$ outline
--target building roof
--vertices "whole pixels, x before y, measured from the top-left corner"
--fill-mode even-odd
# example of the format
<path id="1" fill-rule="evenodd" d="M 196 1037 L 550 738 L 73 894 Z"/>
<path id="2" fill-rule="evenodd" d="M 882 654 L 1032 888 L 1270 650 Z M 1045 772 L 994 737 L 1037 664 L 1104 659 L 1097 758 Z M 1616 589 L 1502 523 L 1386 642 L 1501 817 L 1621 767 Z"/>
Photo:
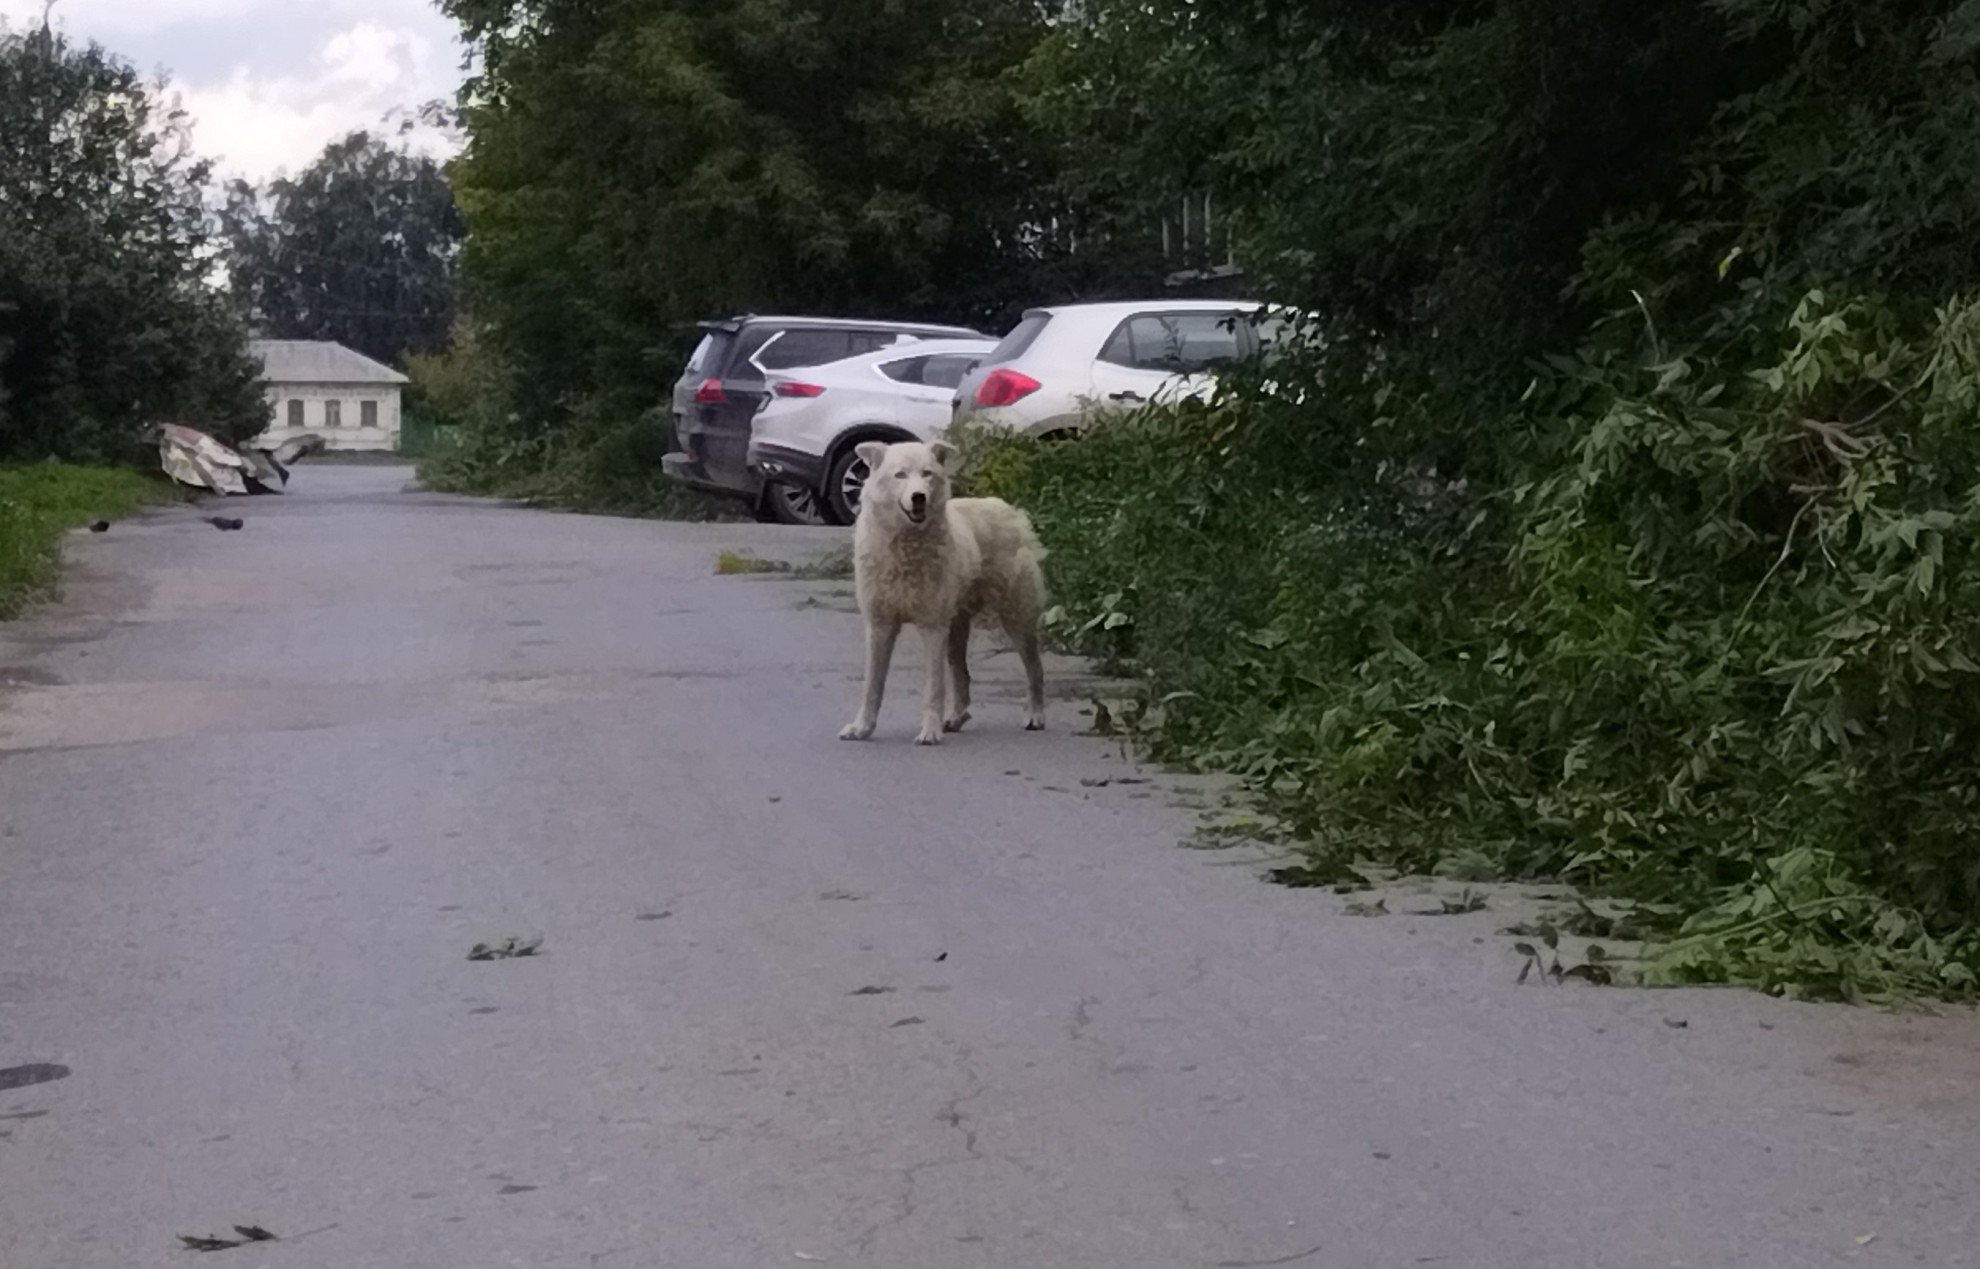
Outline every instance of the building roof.
<path id="1" fill-rule="evenodd" d="M 263 361 L 265 380 L 275 383 L 403 385 L 410 381 L 405 376 L 383 364 L 334 342 L 319 341 L 250 340 L 250 351 Z"/>

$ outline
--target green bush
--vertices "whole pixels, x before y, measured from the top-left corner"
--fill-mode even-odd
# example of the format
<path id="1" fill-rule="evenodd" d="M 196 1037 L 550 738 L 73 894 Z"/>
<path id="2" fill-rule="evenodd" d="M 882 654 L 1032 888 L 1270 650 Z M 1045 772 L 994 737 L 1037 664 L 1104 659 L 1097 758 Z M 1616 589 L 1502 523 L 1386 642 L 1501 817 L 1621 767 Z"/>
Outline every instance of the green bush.
<path id="1" fill-rule="evenodd" d="M 56 575 L 61 534 L 72 528 L 101 518 L 124 517 L 146 502 L 170 500 L 171 488 L 129 469 L 84 467 L 46 462 L 32 465 L 0 466 L 0 619 L 15 617 L 28 603 L 49 593 Z"/>
<path id="2" fill-rule="evenodd" d="M 572 403 L 557 427 L 535 426 L 516 406 L 512 369 L 495 358 L 476 330 L 463 323 L 445 355 L 414 355 L 408 359 L 408 415 L 419 419 L 419 432 L 434 439 L 418 451 L 420 479 L 429 487 L 447 492 L 494 496 L 584 511 L 678 519 L 717 519 L 737 514 L 729 505 L 694 493 L 665 478 L 660 465 L 665 439 L 658 419 L 640 405 L 636 388 Z"/>
<path id="3" fill-rule="evenodd" d="M 1659 981 L 1735 980 L 1826 996 L 1970 992 L 1980 965 L 1980 860 L 1970 845 L 1980 820 L 1980 440 L 1970 426 L 1980 399 L 1980 305 L 1957 304 L 1915 323 L 1876 303 L 1807 295 L 1777 333 L 1768 365 L 1721 364 L 1699 348 L 1621 362 L 1593 343 L 1581 358 L 1556 358 L 1500 423 L 1511 444 L 1491 487 L 1438 479 L 1399 442 L 1429 428 L 1442 403 L 1392 370 L 1334 351 L 1302 381 L 1329 385 L 1302 402 L 1283 383 L 1239 382 L 1218 407 L 1190 405 L 1103 423 L 1071 446 L 969 435 L 973 485 L 1029 507 L 1049 548 L 1062 636 L 1085 652 L 1133 660 L 1164 705 L 1150 742 L 1161 757 L 1238 772 L 1318 854 L 1420 871 L 1482 854 L 1506 877 L 1559 878 L 1640 900 L 1669 915 L 1648 974 Z"/>
<path id="4" fill-rule="evenodd" d="M 741 506 L 699 494 L 665 477 L 660 464 L 665 439 L 656 421 L 644 415 L 614 421 L 582 407 L 569 423 L 557 429 L 525 433 L 480 420 L 455 429 L 449 443 L 426 456 L 418 467 L 421 481 L 435 490 L 500 497 L 588 512 L 685 520 L 738 519 Z"/>

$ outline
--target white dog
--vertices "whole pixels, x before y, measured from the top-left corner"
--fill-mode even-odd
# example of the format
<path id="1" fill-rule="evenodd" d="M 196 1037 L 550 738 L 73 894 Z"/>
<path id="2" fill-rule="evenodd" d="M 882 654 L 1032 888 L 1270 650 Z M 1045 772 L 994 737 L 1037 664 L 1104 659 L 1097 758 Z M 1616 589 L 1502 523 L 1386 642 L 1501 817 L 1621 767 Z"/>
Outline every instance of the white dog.
<path id="1" fill-rule="evenodd" d="M 904 623 L 914 625 L 922 635 L 926 665 L 918 744 L 931 745 L 969 721 L 970 685 L 967 655 L 973 621 L 980 613 L 995 618 L 1018 649 L 1027 677 L 1026 730 L 1044 727 L 1043 674 L 1038 624 L 1045 597 L 1042 548 L 1025 513 L 997 498 L 950 499 L 950 465 L 956 451 L 946 444 L 866 442 L 856 450 L 869 469 L 854 530 L 856 595 L 866 623 L 867 661 L 863 703 L 855 720 L 840 732 L 841 739 L 866 740 L 874 731 L 896 640 Z"/>

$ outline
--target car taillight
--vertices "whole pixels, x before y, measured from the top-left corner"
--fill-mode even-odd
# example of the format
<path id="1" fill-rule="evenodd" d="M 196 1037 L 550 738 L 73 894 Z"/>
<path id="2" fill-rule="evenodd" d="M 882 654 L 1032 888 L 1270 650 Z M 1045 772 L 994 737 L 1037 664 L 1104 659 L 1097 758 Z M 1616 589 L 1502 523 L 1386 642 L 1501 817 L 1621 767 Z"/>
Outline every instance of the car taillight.
<path id="1" fill-rule="evenodd" d="M 701 404 L 726 404 L 726 396 L 718 379 L 709 378 L 700 385 L 694 395 L 694 401 Z"/>
<path id="2" fill-rule="evenodd" d="M 779 382 L 774 387 L 775 394 L 781 397 L 802 398 L 814 398 L 819 396 L 826 390 L 822 385 L 798 382 Z"/>
<path id="3" fill-rule="evenodd" d="M 991 407 L 1007 406 L 1040 389 L 1041 383 L 1033 378 L 1020 372 L 1001 368 L 991 372 L 978 386 L 974 400 L 978 406 Z"/>

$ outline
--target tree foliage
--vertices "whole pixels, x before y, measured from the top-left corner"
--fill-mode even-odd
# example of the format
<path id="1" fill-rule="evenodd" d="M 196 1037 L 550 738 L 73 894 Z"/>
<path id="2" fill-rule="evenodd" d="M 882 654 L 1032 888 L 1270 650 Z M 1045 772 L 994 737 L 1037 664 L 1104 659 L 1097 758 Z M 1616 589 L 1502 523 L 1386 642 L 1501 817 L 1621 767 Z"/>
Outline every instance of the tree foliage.
<path id="1" fill-rule="evenodd" d="M 1008 72 L 1030 52 L 1046 19 L 1035 0 L 839 4 L 802 0 L 445 0 L 480 54 L 483 70 L 466 95 L 467 148 L 453 174 L 472 232 L 466 251 L 474 315 L 516 371 L 524 423 L 557 424 L 578 401 L 624 415 L 646 408 L 677 371 L 693 321 L 738 310 L 791 310 L 984 321 L 1077 284 L 1075 265 L 1047 234 L 1056 198 L 1042 145 L 1021 122 Z"/>
<path id="2" fill-rule="evenodd" d="M 210 230 L 203 202 L 208 167 L 190 154 L 182 114 L 162 102 L 160 89 L 97 46 L 77 47 L 45 26 L 29 32 L 0 34 L 0 458 L 58 456 L 81 459 L 124 458 L 146 424 L 179 420 L 238 437 L 259 429 L 264 412 L 241 326 L 205 279 Z"/>
<path id="3" fill-rule="evenodd" d="M 434 159 L 392 147 L 382 138 L 360 131 L 333 143 L 297 177 L 277 179 L 262 189 L 237 180 L 229 186 L 221 218 L 234 294 L 252 326 L 265 338 L 333 340 L 388 364 L 402 364 L 409 354 L 437 352 L 447 343 L 455 312 L 457 260 L 464 227 L 445 177 Z"/>

